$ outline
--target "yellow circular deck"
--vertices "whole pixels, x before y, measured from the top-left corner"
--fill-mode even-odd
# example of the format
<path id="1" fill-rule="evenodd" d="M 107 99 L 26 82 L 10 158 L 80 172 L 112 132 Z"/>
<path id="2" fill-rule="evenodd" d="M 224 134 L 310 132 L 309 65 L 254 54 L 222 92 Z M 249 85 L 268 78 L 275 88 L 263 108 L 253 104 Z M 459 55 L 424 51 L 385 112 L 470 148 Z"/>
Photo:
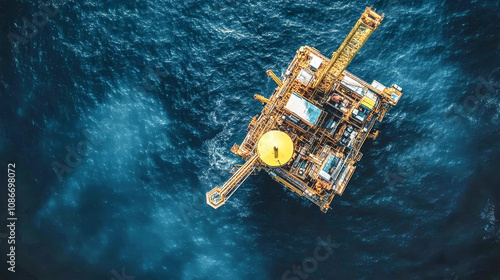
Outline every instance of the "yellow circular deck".
<path id="1" fill-rule="evenodd" d="M 281 131 L 276 130 L 272 130 L 264 134 L 260 139 L 258 143 L 257 150 L 259 157 L 263 163 L 269 166 L 273 167 L 277 167 L 281 166 L 285 164 L 292 158 L 294 150 L 294 146 L 292 141 L 290 137 L 285 133 Z"/>

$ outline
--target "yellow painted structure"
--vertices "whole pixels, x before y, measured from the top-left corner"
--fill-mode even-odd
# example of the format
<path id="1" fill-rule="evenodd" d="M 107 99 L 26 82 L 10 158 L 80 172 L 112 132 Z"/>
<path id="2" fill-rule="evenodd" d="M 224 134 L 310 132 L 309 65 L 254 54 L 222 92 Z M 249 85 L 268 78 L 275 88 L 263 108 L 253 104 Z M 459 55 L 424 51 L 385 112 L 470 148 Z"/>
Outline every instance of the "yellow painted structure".
<path id="1" fill-rule="evenodd" d="M 363 97 L 362 100 L 361 105 L 363 105 L 367 107 L 367 108 L 371 110 L 374 107 L 375 103 L 376 102 L 371 99 L 366 97 Z"/>
<path id="2" fill-rule="evenodd" d="M 273 167 L 283 166 L 285 164 L 289 162 L 292 157 L 294 150 L 293 143 L 290 137 L 285 133 L 281 131 L 277 130 L 271 130 L 263 135 L 260 139 L 258 143 L 257 150 L 258 155 L 262 162 L 268 166 Z"/>
<path id="3" fill-rule="evenodd" d="M 224 204 L 249 176 L 260 170 L 264 170 L 279 184 L 319 206 L 321 211 L 327 212 L 335 195 L 342 195 L 350 179 L 356 168 L 355 164 L 364 155 L 359 151 L 367 138 L 376 138 L 378 131 L 371 133 L 374 123 L 382 121 L 388 109 L 397 104 L 402 95 L 402 89 L 395 84 L 388 88 L 375 81 L 370 84 L 345 70 L 351 61 L 372 33 L 377 29 L 384 16 L 367 7 L 341 45 L 330 58 L 325 57 L 317 49 L 306 46 L 300 47 L 281 79 L 268 69 L 267 73 L 278 85 L 269 98 L 256 94 L 255 98 L 262 103 L 264 107 L 260 114 L 253 117 L 248 126 L 246 136 L 240 145 L 234 144 L 230 151 L 247 161 L 242 165 L 235 165 L 232 177 L 221 187 L 217 187 L 206 193 L 207 204 L 216 209 Z"/>

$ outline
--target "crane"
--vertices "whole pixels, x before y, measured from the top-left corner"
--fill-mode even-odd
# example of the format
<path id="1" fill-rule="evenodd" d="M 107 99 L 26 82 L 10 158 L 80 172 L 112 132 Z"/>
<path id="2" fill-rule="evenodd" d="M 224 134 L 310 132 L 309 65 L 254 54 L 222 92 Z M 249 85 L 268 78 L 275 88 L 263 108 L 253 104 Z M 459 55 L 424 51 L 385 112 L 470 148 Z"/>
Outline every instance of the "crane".
<path id="1" fill-rule="evenodd" d="M 380 24 L 384 16 L 378 14 L 369 7 L 367 7 L 349 34 L 338 49 L 338 50 L 333 53 L 332 57 L 323 71 L 321 71 L 313 86 L 326 93 L 332 86 L 335 81 L 341 79 L 342 72 L 344 71 L 351 61 L 367 40 L 373 31 L 375 31 Z"/>

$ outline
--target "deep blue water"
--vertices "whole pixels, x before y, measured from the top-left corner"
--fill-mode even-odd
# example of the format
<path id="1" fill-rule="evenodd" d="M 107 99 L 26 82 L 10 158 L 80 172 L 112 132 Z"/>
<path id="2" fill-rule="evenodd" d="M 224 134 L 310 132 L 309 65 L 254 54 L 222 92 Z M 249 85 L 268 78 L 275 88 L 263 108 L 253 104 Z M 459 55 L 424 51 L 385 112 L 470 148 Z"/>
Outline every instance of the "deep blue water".
<path id="1" fill-rule="evenodd" d="M 7 272 L 7 239 L 0 238 L 0 279 L 126 279 L 125 274 L 138 279 L 302 279 L 416 279 L 500 279 L 500 89 L 500 11 L 498 1 L 262 1 L 60 1 L 58 12 L 47 6 L 52 15 L 35 30 L 28 28 L 23 35 L 23 16 L 31 22 L 35 13 L 45 10 L 40 3 L 8 0 L 0 2 L 0 123 L 0 182 L 5 185 L 0 193 L 0 237 L 6 235 L 7 199 L 7 163 L 16 162 L 17 186 L 16 273 Z M 396 83 L 405 89 L 402 100 L 385 117 L 378 140 L 366 142 L 357 170 L 342 197 L 336 197 L 327 214 L 285 190 L 263 173 L 249 178 L 224 207 L 214 210 L 205 205 L 204 193 L 228 179 L 231 165 L 243 162 L 229 151 L 232 145 L 244 139 L 247 122 L 262 109 L 253 94 L 269 96 L 276 84 L 264 74 L 268 68 L 282 74 L 300 46 L 314 46 L 328 56 L 339 46 L 366 6 L 372 6 L 387 16 L 347 69 L 370 83 L 374 78 L 386 85 Z M 312 262 L 319 238 L 330 241 L 333 250 L 326 260 Z M 51 165 L 66 162 L 66 156 L 73 167 L 59 179 Z M 310 273 L 286 276 L 286 272 L 306 260 Z M 68 153 L 86 145 L 88 154 L 78 161 Z M 16 41 L 16 48 L 9 41 L 8 33 L 28 36 L 27 42 Z"/>

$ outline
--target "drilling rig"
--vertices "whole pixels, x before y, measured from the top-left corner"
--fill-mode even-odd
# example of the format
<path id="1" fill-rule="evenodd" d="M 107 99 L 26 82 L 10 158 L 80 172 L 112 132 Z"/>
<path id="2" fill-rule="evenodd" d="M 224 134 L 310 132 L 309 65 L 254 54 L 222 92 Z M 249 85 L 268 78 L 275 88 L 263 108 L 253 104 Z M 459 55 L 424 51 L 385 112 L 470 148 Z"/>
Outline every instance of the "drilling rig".
<path id="1" fill-rule="evenodd" d="M 316 48 L 301 46 L 281 79 L 268 69 L 267 74 L 276 82 L 277 86 L 269 98 L 258 95 L 253 96 L 265 106 L 260 114 L 253 117 L 248 126 L 246 136 L 240 145 L 234 144 L 230 151 L 247 161 L 242 165 L 236 165 L 232 177 L 224 184 L 206 193 L 206 203 L 215 209 L 224 204 L 249 176 L 264 169 L 273 179 L 293 192 L 319 206 L 320 210 L 326 213 L 335 195 L 342 195 L 347 184 L 356 168 L 355 164 L 362 158 L 361 148 L 367 138 L 376 138 L 379 131 L 371 132 L 374 124 L 382 121 L 388 109 L 398 103 L 403 91 L 397 84 L 387 87 L 376 81 L 370 84 L 345 70 L 353 58 L 371 35 L 379 26 L 384 16 L 367 7 L 339 48 L 330 58 L 323 56 Z"/>

